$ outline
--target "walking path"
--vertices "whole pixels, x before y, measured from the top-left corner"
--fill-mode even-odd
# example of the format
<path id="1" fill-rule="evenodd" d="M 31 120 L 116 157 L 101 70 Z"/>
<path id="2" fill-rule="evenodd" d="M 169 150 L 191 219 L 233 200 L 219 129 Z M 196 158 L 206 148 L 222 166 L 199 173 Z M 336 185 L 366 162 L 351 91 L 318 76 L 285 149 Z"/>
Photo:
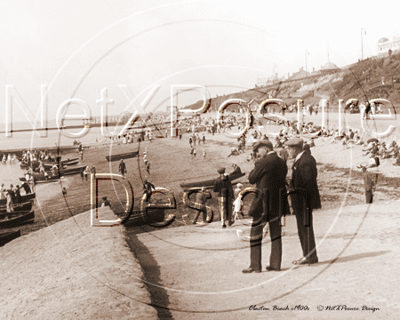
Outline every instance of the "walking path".
<path id="1" fill-rule="evenodd" d="M 149 232 L 143 227 L 127 231 L 135 246 L 136 254 L 144 270 L 149 287 L 162 318 L 186 319 L 392 319 L 400 318 L 400 272 L 398 209 L 400 201 L 347 207 L 342 210 L 314 211 L 314 228 L 318 245 L 319 263 L 315 265 L 295 267 L 290 262 L 302 256 L 294 216 L 288 216 L 284 227 L 282 272 L 266 272 L 265 267 L 268 263 L 270 248 L 269 235 L 263 242 L 263 273 L 242 274 L 241 270 L 249 266 L 249 243 L 238 240 L 237 229 L 248 235 L 249 228 L 236 222 L 234 226 L 224 229 L 216 222 L 206 226 L 186 226 Z M 255 305 L 259 308 L 268 310 L 248 310 Z M 289 310 L 273 310 L 275 306 Z"/>

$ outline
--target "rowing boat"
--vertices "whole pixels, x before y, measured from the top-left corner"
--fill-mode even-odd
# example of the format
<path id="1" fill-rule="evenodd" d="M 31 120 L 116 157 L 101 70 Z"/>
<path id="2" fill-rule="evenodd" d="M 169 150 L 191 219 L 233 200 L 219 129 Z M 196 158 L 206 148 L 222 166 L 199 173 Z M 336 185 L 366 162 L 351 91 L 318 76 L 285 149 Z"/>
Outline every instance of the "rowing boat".
<path id="1" fill-rule="evenodd" d="M 126 159 L 136 157 L 138 156 L 139 151 L 135 151 L 133 152 L 125 153 L 108 156 L 106 156 L 106 160 L 110 162 L 113 161 L 117 161 L 122 159 Z"/>
<path id="2" fill-rule="evenodd" d="M 60 162 L 61 166 L 67 166 L 74 165 L 79 163 L 79 158 L 72 158 L 74 159 L 70 159 L 64 160 Z M 45 168 L 51 168 L 54 164 L 58 164 L 59 163 L 54 160 L 50 160 L 52 161 L 43 161 L 43 164 Z M 25 162 L 21 162 L 20 165 L 21 169 L 27 169 L 30 167 L 29 163 Z M 32 169 L 35 170 L 39 167 L 39 162 L 37 161 L 33 162 L 31 164 Z"/>
<path id="3" fill-rule="evenodd" d="M 3 246 L 9 242 L 21 236 L 21 234 L 20 230 L 15 231 L 0 233 L 0 247 Z"/>
<path id="4" fill-rule="evenodd" d="M 81 167 L 77 167 L 64 169 L 61 170 L 61 176 L 67 175 L 71 175 L 78 174 L 83 170 L 81 169 L 85 169 L 87 167 L 85 166 L 79 166 Z"/>
<path id="5" fill-rule="evenodd" d="M 46 181 L 46 179 L 45 175 L 41 173 L 42 174 L 35 174 L 33 175 L 33 179 L 35 183 L 37 182 Z M 60 179 L 61 176 L 57 173 L 56 174 L 52 176 L 50 175 L 47 176 L 47 181 L 52 181 Z M 26 178 L 24 177 L 19 177 L 19 180 L 23 182 L 27 181 L 26 180 Z"/>
<path id="6" fill-rule="evenodd" d="M 17 226 L 24 222 L 33 221 L 35 217 L 33 209 L 32 211 L 26 212 L 23 213 L 16 217 L 12 217 L 14 218 L 0 220 L 0 229 L 9 228 Z"/>
<path id="7" fill-rule="evenodd" d="M 34 199 L 36 195 L 34 194 L 36 193 L 29 193 L 31 194 L 23 195 L 21 197 L 19 203 L 23 203 L 27 202 L 32 199 Z M 5 199 L 1 199 L 0 202 L 0 206 L 5 206 L 7 202 L 7 200 Z"/>
<path id="8" fill-rule="evenodd" d="M 202 181 L 185 183 L 180 184 L 180 185 L 182 189 L 186 189 L 198 187 L 204 187 L 209 188 L 213 186 L 217 178 L 213 179 L 211 179 Z M 234 173 L 230 173 L 229 176 L 230 180 L 233 181 L 245 175 L 245 173 L 241 172 L 232 172 Z"/>
<path id="9" fill-rule="evenodd" d="M 15 213 L 24 212 L 29 212 L 32 208 L 33 202 L 31 201 L 29 201 L 31 202 L 14 204 L 14 211 Z M 6 208 L 6 207 L 2 206 L 4 207 L 0 207 L 0 217 L 3 216 L 7 215 Z M 11 214 L 13 214 L 12 212 Z"/>

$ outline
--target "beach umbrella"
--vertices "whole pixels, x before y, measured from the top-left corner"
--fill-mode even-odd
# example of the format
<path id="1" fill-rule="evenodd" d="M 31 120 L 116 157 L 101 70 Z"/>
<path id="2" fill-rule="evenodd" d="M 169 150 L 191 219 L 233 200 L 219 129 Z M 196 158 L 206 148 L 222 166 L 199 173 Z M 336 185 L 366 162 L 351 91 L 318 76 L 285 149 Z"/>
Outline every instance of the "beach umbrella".
<path id="1" fill-rule="evenodd" d="M 367 140 L 367 143 L 376 142 L 380 141 L 376 138 L 371 138 Z"/>

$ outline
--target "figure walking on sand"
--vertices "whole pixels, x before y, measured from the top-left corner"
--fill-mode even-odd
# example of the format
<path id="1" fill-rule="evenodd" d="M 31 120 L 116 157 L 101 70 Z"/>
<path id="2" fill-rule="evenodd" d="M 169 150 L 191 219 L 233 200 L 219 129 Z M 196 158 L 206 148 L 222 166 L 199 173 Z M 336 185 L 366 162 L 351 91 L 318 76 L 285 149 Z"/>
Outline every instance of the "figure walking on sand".
<path id="1" fill-rule="evenodd" d="M 80 160 L 83 160 L 83 146 L 81 142 L 78 147 L 78 151 L 80 156 Z"/>
<path id="2" fill-rule="evenodd" d="M 226 168 L 221 168 L 217 170 L 220 175 L 221 176 L 215 180 L 213 191 L 218 193 L 219 204 L 221 224 L 224 229 L 226 226 L 226 221 L 228 220 L 231 226 L 233 222 L 232 217 L 232 203 L 234 195 L 232 184 L 229 177 L 225 172 Z"/>
<path id="3" fill-rule="evenodd" d="M 143 183 L 143 193 L 145 196 L 145 201 L 148 201 L 151 196 L 152 192 L 155 190 L 155 186 L 150 182 L 146 179 L 145 179 Z"/>
<path id="4" fill-rule="evenodd" d="M 84 173 L 83 171 L 85 179 L 87 182 L 88 180 L 88 176 L 90 173 L 90 166 L 86 166 Z"/>
<path id="5" fill-rule="evenodd" d="M 122 158 L 119 165 L 119 171 L 124 178 L 125 173 L 127 173 L 126 165 L 123 160 Z"/>
<path id="6" fill-rule="evenodd" d="M 373 203 L 373 189 L 375 185 L 375 184 L 370 174 L 365 166 L 364 167 L 363 165 L 362 170 L 364 174 L 364 179 L 365 195 L 366 203 L 368 204 Z"/>
<path id="7" fill-rule="evenodd" d="M 80 172 L 80 173 L 82 179 L 82 183 L 84 180 L 84 176 L 85 168 L 82 168 Z"/>
<path id="8" fill-rule="evenodd" d="M 190 152 L 192 160 L 194 156 L 194 149 L 195 151 L 194 147 L 191 146 L 191 151 Z"/>
<path id="9" fill-rule="evenodd" d="M 197 220 L 201 212 L 202 214 L 202 223 L 206 223 L 207 221 L 207 209 L 206 205 L 207 199 L 211 199 L 211 195 L 209 191 L 207 191 L 205 187 L 201 187 L 203 188 L 201 190 L 197 192 L 196 197 L 195 205 L 197 209 L 198 210 L 194 219 L 192 223 L 195 224 L 197 223 Z"/>
<path id="10" fill-rule="evenodd" d="M 149 175 L 150 175 L 150 162 L 146 162 L 146 170 Z"/>

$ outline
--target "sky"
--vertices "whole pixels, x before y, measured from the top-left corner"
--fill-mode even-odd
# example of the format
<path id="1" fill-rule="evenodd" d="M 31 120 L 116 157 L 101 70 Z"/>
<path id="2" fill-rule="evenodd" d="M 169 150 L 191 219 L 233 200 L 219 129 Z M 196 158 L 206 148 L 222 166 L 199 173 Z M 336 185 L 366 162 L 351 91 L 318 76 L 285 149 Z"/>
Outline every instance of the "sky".
<path id="1" fill-rule="evenodd" d="M 212 97 L 253 88 L 259 78 L 267 78 L 277 73 L 279 77 L 294 73 L 307 66 L 307 71 L 318 70 L 328 61 L 328 47 L 330 61 L 341 67 L 357 62 L 361 57 L 361 34 L 363 28 L 363 58 L 375 55 L 377 41 L 383 37 L 391 38 L 399 28 L 395 1 L 381 1 L 370 4 L 364 1 L 338 1 L 329 3 L 320 1 L 184 1 L 74 0 L 62 1 L 40 0 L 2 0 L 0 14 L 0 107 L 0 131 L 5 129 L 6 109 L 10 110 L 9 122 L 26 122 L 29 117 L 41 117 L 41 86 L 46 85 L 47 110 L 42 117 L 53 121 L 64 105 L 70 106 L 63 110 L 68 114 L 82 114 L 82 104 L 92 116 L 100 116 L 102 106 L 98 103 L 105 89 L 109 98 L 114 101 L 103 112 L 114 115 L 127 111 L 150 112 L 165 111 L 167 106 L 175 103 L 180 109 L 205 97 Z M 179 92 L 177 100 L 170 100 L 175 92 Z"/>

